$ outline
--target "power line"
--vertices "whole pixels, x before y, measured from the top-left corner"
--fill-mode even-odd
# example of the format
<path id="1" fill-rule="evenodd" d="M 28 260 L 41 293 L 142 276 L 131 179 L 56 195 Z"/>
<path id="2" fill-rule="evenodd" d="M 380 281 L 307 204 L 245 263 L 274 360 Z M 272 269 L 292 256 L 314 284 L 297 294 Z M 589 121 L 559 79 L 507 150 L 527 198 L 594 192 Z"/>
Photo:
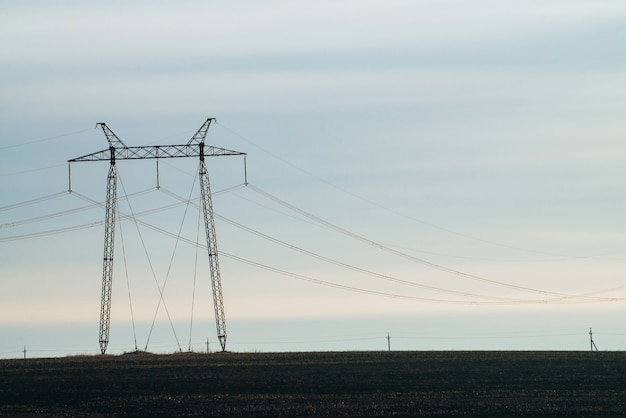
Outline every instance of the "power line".
<path id="1" fill-rule="evenodd" d="M 378 273 L 342 262 L 307 250 L 262 233 L 221 215 L 215 213 L 215 217 L 229 224 L 254 235 L 282 246 L 328 263 L 349 269 L 385 280 L 405 285 L 414 286 L 422 289 L 451 294 L 459 296 L 506 301 L 513 301 L 513 299 L 493 296 L 479 295 L 468 292 L 456 291 L 422 284 L 406 280 L 399 279 L 391 276 Z M 185 202 L 183 197 L 177 195 L 169 190 L 163 189 L 164 192 Z"/>
<path id="2" fill-rule="evenodd" d="M 160 297 L 151 328 L 148 335 L 145 348 L 144 350 L 147 350 L 149 342 L 151 336 L 158 311 L 161 304 L 162 303 L 178 346 L 180 351 L 182 351 L 171 317 L 163 296 L 167 279 L 166 277 L 162 287 L 160 285 L 156 276 L 156 273 L 154 268 L 146 246 L 145 241 L 136 221 L 136 217 L 128 199 L 127 199 L 129 211 L 130 211 L 130 219 L 133 220 L 149 266 L 155 283 L 158 289 Z M 119 180 L 125 195 L 126 195 L 126 191 L 120 175 Z"/>
<path id="3" fill-rule="evenodd" d="M 71 226 L 19 235 L 4 237 L 0 238 L 0 242 L 5 242 L 36 238 L 46 236 L 64 233 L 98 226 L 103 224 L 104 220 L 99 220 L 93 222 Z M 72 210 L 68 211 L 57 212 L 49 215 L 11 222 L 2 225 L 0 229 L 13 227 L 19 224 L 25 224 L 65 215 Z M 164 211 L 184 205 L 184 202 L 176 202 L 171 204 L 135 213 L 134 217 L 139 217 Z M 70 193 L 66 191 L 58 195 L 71 195 L 91 203 L 91 206 L 84 208 L 87 209 L 97 206 L 104 207 L 105 203 L 96 201 L 78 192 L 74 191 Z M 126 196 L 121 197 L 120 200 L 124 200 L 148 192 L 157 190 L 154 188 L 138 192 L 132 193 Z M 227 192 L 243 186 L 243 184 L 226 189 L 217 191 L 212 195 L 217 195 L 221 193 Z M 133 219 L 130 215 L 125 214 L 120 217 L 124 220 Z M 31 202 L 24 202 L 16 205 L 31 204 Z M 195 198 L 194 201 L 199 200 L 199 198 Z"/>
<path id="4" fill-rule="evenodd" d="M 395 215 L 433 228 L 454 235 L 467 239 L 495 246 L 512 249 L 528 253 L 552 256 L 571 257 L 558 254 L 554 254 L 497 242 L 480 238 L 449 229 L 405 214 L 362 196 L 329 181 L 277 155 L 262 147 L 243 135 L 236 132 L 222 123 L 216 124 L 233 135 L 250 144 L 275 159 L 314 179 L 343 193 L 369 204 L 394 214 Z"/>
<path id="5" fill-rule="evenodd" d="M 132 299 L 130 287 L 130 283 L 128 271 L 128 265 L 126 255 L 126 251 L 124 241 L 122 223 L 119 223 L 119 229 L 120 233 L 122 250 L 124 270 L 125 274 L 128 295 L 131 320 L 133 335 L 134 343 L 134 347 L 136 351 L 138 350 L 136 330 Z M 116 208 L 119 214 L 119 200 L 115 203 L 117 203 Z"/>
<path id="6" fill-rule="evenodd" d="M 378 273 L 342 262 L 301 248 L 297 246 L 262 233 L 219 214 L 215 214 L 215 217 L 229 224 L 254 235 L 282 246 L 299 252 L 311 257 L 365 274 L 389 281 L 433 291 L 458 295 L 458 296 L 505 301 L 514 303 L 525 302 L 526 300 L 485 295 L 475 294 L 475 293 L 458 291 L 436 287 L 397 278 L 391 276 Z M 580 295 L 566 295 L 553 299 L 544 299 L 543 302 L 550 302 L 559 301 L 565 299 L 588 298 L 594 295 L 619 289 L 626 286 L 622 286 L 617 288 L 601 292 L 597 292 Z M 162 189 L 163 192 L 183 202 L 188 200 L 166 189 Z M 601 300 L 615 300 L 611 298 L 598 298 Z"/>
<path id="7" fill-rule="evenodd" d="M 8 242 L 42 237 L 52 235 L 80 230 L 102 225 L 105 221 L 96 221 L 90 223 L 55 229 L 32 233 L 12 236 L 0 238 L 0 242 Z"/>
<path id="8" fill-rule="evenodd" d="M 585 302 L 612 301 L 623 300 L 619 298 L 588 298 L 594 294 L 604 293 L 609 291 L 600 291 L 583 295 L 564 295 L 558 298 L 546 299 L 523 299 L 501 298 L 485 295 L 480 295 L 439 288 L 395 278 L 377 273 L 322 256 L 268 236 L 217 214 L 223 220 L 246 231 L 284 246 L 325 261 L 391 281 L 436 291 L 470 297 L 493 299 L 492 302 L 481 301 L 451 300 L 432 298 L 419 298 L 410 296 L 374 291 L 321 280 L 292 273 L 226 253 L 223 255 L 248 264 L 294 278 L 332 287 L 364 293 L 375 294 L 380 296 L 424 301 L 440 303 L 469 304 L 502 304 L 533 303 L 583 303 L 578 298 L 590 299 Z M 197 247 L 198 243 L 149 224 L 138 219 L 142 215 L 167 209 L 184 204 L 188 201 L 167 190 L 161 191 L 183 200 L 176 203 L 130 215 L 121 214 L 120 219 L 133 219 L 134 222 Z M 31 238 L 76 230 L 101 225 L 103 221 L 91 223 L 18 236 L 1 238 L 0 242 L 20 239 Z M 103 206 L 104 203 L 95 201 L 74 191 L 73 195 L 89 202 L 93 205 Z M 141 194 L 154 189 L 144 191 L 131 194 L 123 197 L 127 199 L 134 195 Z M 244 186 L 240 185 L 223 191 L 228 191 Z"/>
<path id="9" fill-rule="evenodd" d="M 58 164 L 56 165 L 55 165 L 44 167 L 27 170 L 20 171 L 16 172 L 6 173 L 0 174 L 0 177 L 6 177 L 16 175 L 24 174 L 34 172 L 42 171 L 50 169 L 57 168 L 63 166 L 65 166 L 65 164 Z"/>
<path id="10" fill-rule="evenodd" d="M 240 257 L 220 250 L 221 255 L 241 262 L 250 265 L 297 279 L 336 288 L 362 293 L 399 299 L 416 300 L 427 302 L 433 302 L 457 304 L 485 304 L 488 302 L 449 301 L 451 300 L 416 297 L 399 294 L 394 294 L 369 290 L 351 286 L 343 285 L 327 281 L 320 280 L 294 273 L 289 272 Z M 170 237 L 177 239 L 193 246 L 199 246 L 206 249 L 207 247 L 190 239 L 183 237 L 151 224 L 140 220 L 135 217 L 134 221 L 138 224 Z M 130 218 L 127 214 L 123 216 Z"/>
<path id="11" fill-rule="evenodd" d="M 79 211 L 88 209 L 98 206 L 103 207 L 104 203 L 93 200 L 77 192 L 68 193 L 67 191 L 60 194 L 65 195 L 70 194 L 90 203 L 90 205 L 72 210 L 64 211 L 38 217 L 17 221 L 7 223 L 0 226 L 0 229 L 13 227 L 21 225 L 75 213 Z M 0 242 L 5 242 L 36 238 L 90 228 L 103 224 L 104 220 L 99 220 L 93 222 L 71 226 L 19 235 L 4 237 L 0 238 Z M 184 204 L 177 201 L 176 203 L 140 212 L 134 216 L 142 216 L 167 210 Z M 119 200 L 124 200 L 150 192 L 157 189 L 149 189 L 142 191 L 133 193 L 123 197 Z M 123 215 L 121 219 L 130 219 L 130 215 Z"/>
<path id="12" fill-rule="evenodd" d="M 219 251 L 221 255 L 252 266 L 293 278 L 329 287 L 341 289 L 358 293 L 380 296 L 389 298 L 448 304 L 473 305 L 495 305 L 518 304 L 537 304 L 558 303 L 563 304 L 605 302 L 613 302 L 625 300 L 624 298 L 585 298 L 576 300 L 580 295 L 567 295 L 564 297 L 549 299 L 508 299 L 504 301 L 478 301 L 456 300 L 433 298 L 419 297 L 383 292 L 355 287 L 318 279 L 287 271 L 270 266 L 222 251 Z M 176 234 L 163 229 L 143 221 L 137 219 L 136 222 L 146 227 L 170 237 L 180 240 L 194 246 L 200 245 L 203 248 L 207 248 L 188 238 L 180 237 Z"/>
<path id="13" fill-rule="evenodd" d="M 580 298 L 590 299 L 590 296 L 608 292 L 622 287 L 580 295 L 563 295 L 557 298 L 533 300 L 525 299 L 500 298 L 493 296 L 474 294 L 429 286 L 380 274 L 325 257 L 271 237 L 222 216 L 217 215 L 221 219 L 243 230 L 318 259 L 391 281 L 445 293 L 455 294 L 465 297 L 485 298 L 494 300 L 492 302 L 459 300 L 455 301 L 433 298 L 417 298 L 400 295 L 368 290 L 315 279 L 288 272 L 235 256 L 224 254 L 242 262 L 298 279 L 333 287 L 337 287 L 362 293 L 368 293 L 388 297 L 413 299 L 441 303 L 480 304 L 535 303 L 581 303 Z M 132 219 L 136 222 L 162 233 L 196 246 L 199 244 L 181 237 L 177 234 L 173 234 L 137 219 L 141 216 L 186 204 L 187 200 L 163 188 L 162 191 L 180 200 L 176 203 L 130 215 L 121 214 L 120 219 Z M 0 242 L 37 237 L 72 231 L 101 225 L 104 221 L 99 221 L 90 223 L 11 237 L 0 238 Z M 297 213 L 305 213 L 307 217 L 322 222 L 328 227 L 335 230 L 346 231 L 298 208 Z M 68 191 L 12 205 L 14 207 L 21 205 L 30 204 L 68 193 Z M 93 206 L 98 205 L 103 207 L 104 202 L 98 202 L 74 191 L 73 195 L 89 202 Z M 585 302 L 602 301 L 612 301 L 623 300 L 619 298 L 601 298 L 597 297 Z M 126 195 L 123 199 L 149 192 L 157 189 L 149 189 Z M 244 185 L 239 185 L 232 188 L 223 190 L 216 193 L 231 191 Z M 60 216 L 68 211 L 56 213 L 44 217 Z M 287 204 L 287 207 L 291 209 L 293 205 Z M 348 234 L 357 236 L 352 232 Z M 361 240 L 366 239 L 359 236 Z"/>
<path id="14" fill-rule="evenodd" d="M 358 293 L 384 297 L 388 298 L 424 302 L 455 305 L 499 305 L 522 304 L 546 304 L 550 303 L 569 304 L 573 304 L 607 302 L 614 302 L 626 300 L 625 298 L 600 298 L 584 300 L 568 300 L 564 298 L 546 299 L 536 299 L 501 301 L 474 301 L 432 298 L 413 296 L 402 294 L 384 292 L 361 288 L 318 279 L 287 271 L 273 267 L 241 257 L 221 251 L 219 252 L 224 256 L 255 267 L 304 281 L 333 288 L 345 290 Z"/>
<path id="15" fill-rule="evenodd" d="M 344 235 L 389 253 L 432 268 L 458 276 L 497 286 L 510 288 L 518 290 L 550 296 L 554 296 L 566 299 L 578 297 L 570 295 L 511 284 L 486 278 L 473 274 L 467 273 L 437 264 L 421 258 L 416 257 L 394 249 L 337 226 L 287 202 L 249 183 L 247 187 L 264 197 L 285 207 L 310 219 L 320 223 Z"/>
<path id="16" fill-rule="evenodd" d="M 23 225 L 51 219 L 77 213 L 93 208 L 97 206 L 97 204 L 90 204 L 92 205 L 85 206 L 51 214 L 39 216 L 37 217 L 15 221 L 3 224 L 0 225 L 0 229 L 1 229 Z"/>
<path id="17" fill-rule="evenodd" d="M 53 136 L 35 140 L 28 141 L 20 143 L 2 146 L 0 146 L 0 150 L 19 147 L 39 143 L 49 141 L 66 137 L 79 134 L 85 132 L 95 129 L 96 128 L 88 128 L 77 131 L 61 134 Z"/>
<path id="18" fill-rule="evenodd" d="M 62 192 L 54 193 L 52 194 L 33 199 L 13 204 L 1 207 L 0 206 L 0 211 L 3 211 L 15 209 L 34 204 L 53 199 L 67 194 L 67 190 Z"/>

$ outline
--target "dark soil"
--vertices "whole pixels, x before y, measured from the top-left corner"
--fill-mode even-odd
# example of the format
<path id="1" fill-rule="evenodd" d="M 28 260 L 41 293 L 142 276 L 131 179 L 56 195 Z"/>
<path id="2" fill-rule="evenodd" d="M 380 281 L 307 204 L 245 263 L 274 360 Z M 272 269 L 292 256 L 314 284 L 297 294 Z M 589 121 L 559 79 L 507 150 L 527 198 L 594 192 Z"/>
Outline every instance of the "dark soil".
<path id="1" fill-rule="evenodd" d="M 626 416 L 626 352 L 453 352 L 349 352 L 327 353 L 267 353 L 241 354 L 229 353 L 154 355 L 138 353 L 120 356 L 82 356 L 48 359 L 0 360 L 0 416 L 246 416 L 306 416 L 325 417 L 354 416 L 476 416 L 485 417 L 538 416 L 555 417 Z"/>

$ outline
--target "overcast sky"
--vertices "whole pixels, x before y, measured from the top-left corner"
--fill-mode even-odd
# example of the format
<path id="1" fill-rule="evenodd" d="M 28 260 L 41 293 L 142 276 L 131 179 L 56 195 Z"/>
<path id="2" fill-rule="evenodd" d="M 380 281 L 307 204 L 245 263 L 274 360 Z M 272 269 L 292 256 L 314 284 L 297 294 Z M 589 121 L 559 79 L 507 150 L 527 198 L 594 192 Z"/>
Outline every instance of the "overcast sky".
<path id="1" fill-rule="evenodd" d="M 387 331 L 397 336 L 398 349 L 588 349 L 588 329 L 593 326 L 599 348 L 623 349 L 626 344 L 625 312 L 626 210 L 626 4 L 621 1 L 436 1 L 213 2 L 209 1 L 0 2 L 0 356 L 17 356 L 24 345 L 56 353 L 96 352 L 101 283 L 104 209 L 88 200 L 105 201 L 107 162 L 72 164 L 70 193 L 67 160 L 107 148 L 105 135 L 94 126 L 103 121 L 128 145 L 185 144 L 208 117 L 217 118 L 206 139 L 210 145 L 246 152 L 249 187 L 244 186 L 244 162 L 239 156 L 209 160 L 229 338 L 231 350 L 385 349 Z M 176 204 L 181 196 L 194 202 L 138 217 L 161 232 L 124 220 L 117 231 L 111 345 L 118 352 L 134 348 L 130 305 L 141 347 L 156 315 L 156 350 L 174 350 L 192 340 L 195 350 L 215 334 L 205 249 L 195 253 L 198 225 L 196 159 L 161 161 L 158 190 L 155 162 L 118 162 L 120 209 L 125 215 Z M 164 299 L 178 335 L 174 336 L 163 308 L 155 312 L 159 299 L 156 284 L 167 280 Z M 180 234 L 188 241 L 178 242 L 161 231 Z M 16 204 L 54 195 L 51 199 L 25 205 Z M 197 325 L 190 326 L 192 300 Z M 85 329 L 68 338 L 69 329 Z M 127 200 L 122 196 L 146 191 Z"/>

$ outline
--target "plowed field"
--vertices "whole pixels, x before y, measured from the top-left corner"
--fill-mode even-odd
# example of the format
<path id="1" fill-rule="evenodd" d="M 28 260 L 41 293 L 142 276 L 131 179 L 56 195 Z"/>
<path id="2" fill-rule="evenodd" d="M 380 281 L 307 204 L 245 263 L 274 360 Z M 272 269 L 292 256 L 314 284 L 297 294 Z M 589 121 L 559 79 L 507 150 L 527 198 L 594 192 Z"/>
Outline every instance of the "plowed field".
<path id="1" fill-rule="evenodd" d="M 249 353 L 177 354 L 167 355 L 133 354 L 118 356 L 82 356 L 48 359 L 0 360 L 0 416 L 268 416 L 307 416 L 316 417 L 361 416 L 479 416 L 483 417 L 538 416 L 626 416 L 626 352 L 428 352 Z"/>

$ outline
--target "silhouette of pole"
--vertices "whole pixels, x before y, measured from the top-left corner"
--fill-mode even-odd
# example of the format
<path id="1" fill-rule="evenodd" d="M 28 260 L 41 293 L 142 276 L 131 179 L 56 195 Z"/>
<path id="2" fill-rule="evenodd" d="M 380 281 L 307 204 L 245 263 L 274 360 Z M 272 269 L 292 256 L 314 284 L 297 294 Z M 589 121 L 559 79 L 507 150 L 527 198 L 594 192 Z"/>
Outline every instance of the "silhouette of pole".
<path id="1" fill-rule="evenodd" d="M 113 267 L 114 244 L 115 219 L 117 196 L 117 177 L 113 149 L 111 152 L 111 164 L 108 176 L 105 224 L 104 254 L 103 261 L 103 272 L 101 302 L 100 328 L 99 339 L 101 354 L 105 354 L 109 341 L 109 337 L 111 306 Z"/>
<path id="2" fill-rule="evenodd" d="M 217 336 L 223 351 L 226 351 L 226 327 L 224 306 L 219 264 L 217 244 L 211 195 L 208 174 L 203 155 L 203 146 L 201 146 L 200 165 L 200 173 L 199 171 L 202 204 L 203 210 L 208 252 L 215 316 Z"/>
<path id="3" fill-rule="evenodd" d="M 595 344 L 593 340 L 592 334 L 592 330 L 590 327 L 589 331 L 590 341 L 590 347 L 591 351 L 598 351 L 597 346 Z"/>

